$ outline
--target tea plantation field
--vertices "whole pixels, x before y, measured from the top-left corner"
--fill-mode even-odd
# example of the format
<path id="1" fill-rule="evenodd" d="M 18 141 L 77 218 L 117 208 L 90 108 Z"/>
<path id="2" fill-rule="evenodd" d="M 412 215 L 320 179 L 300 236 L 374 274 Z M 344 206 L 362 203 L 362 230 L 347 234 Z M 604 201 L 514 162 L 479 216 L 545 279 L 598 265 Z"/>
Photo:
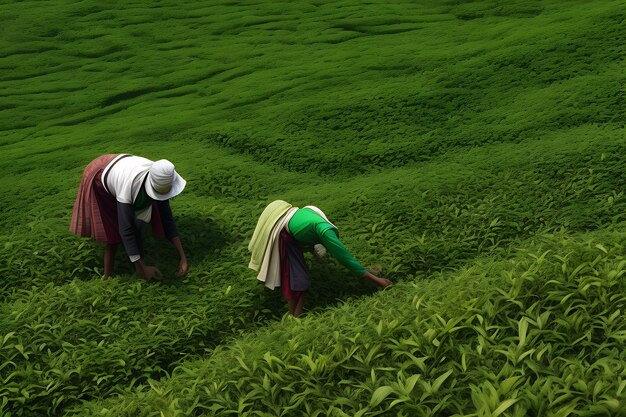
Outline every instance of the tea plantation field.
<path id="1" fill-rule="evenodd" d="M 0 416 L 478 416 L 626 416 L 626 193 L 625 84 L 626 6 L 622 0 L 550 0 L 278 1 L 246 0 L 123 2 L 30 0 L 0 4 Z M 185 191 L 170 202 L 191 267 L 184 280 L 174 278 L 178 256 L 167 240 L 149 240 L 146 257 L 165 273 L 161 282 L 150 284 L 139 278 L 122 250 L 118 251 L 115 277 L 102 279 L 103 247 L 68 232 L 72 208 L 84 166 L 104 153 L 131 153 L 153 159 L 169 158 L 188 182 Z M 248 267 L 247 244 L 263 207 L 275 199 L 320 207 L 339 228 L 343 242 L 363 265 L 377 265 L 394 284 L 382 291 L 335 263 L 311 264 L 312 285 L 303 317 L 289 317 L 280 292 L 266 290 Z"/>

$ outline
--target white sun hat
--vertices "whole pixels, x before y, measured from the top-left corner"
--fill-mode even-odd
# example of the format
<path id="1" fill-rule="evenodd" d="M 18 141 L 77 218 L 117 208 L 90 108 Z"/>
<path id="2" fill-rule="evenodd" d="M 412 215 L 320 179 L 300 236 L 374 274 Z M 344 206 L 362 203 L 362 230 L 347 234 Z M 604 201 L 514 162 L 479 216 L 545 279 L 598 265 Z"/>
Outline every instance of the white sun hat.
<path id="1" fill-rule="evenodd" d="M 163 201 L 174 197 L 181 193 L 185 187 L 186 181 L 176 172 L 173 164 L 169 160 L 162 159 L 153 163 L 148 173 L 147 178 L 146 191 L 149 197 L 155 200 Z"/>

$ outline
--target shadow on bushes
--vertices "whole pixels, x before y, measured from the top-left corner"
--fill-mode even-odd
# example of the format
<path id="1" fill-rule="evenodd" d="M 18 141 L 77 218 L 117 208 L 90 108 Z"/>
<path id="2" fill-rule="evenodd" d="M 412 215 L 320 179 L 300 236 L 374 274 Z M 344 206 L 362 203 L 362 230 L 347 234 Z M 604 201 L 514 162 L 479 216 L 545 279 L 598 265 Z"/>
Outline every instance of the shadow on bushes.
<path id="1" fill-rule="evenodd" d="M 232 241 L 232 237 L 213 220 L 204 216 L 200 217 L 174 214 L 180 237 L 190 268 L 202 262 L 208 257 L 213 257 L 227 244 Z M 161 271 L 164 277 L 174 276 L 179 262 L 178 254 L 175 249 L 166 238 L 153 238 L 149 236 L 145 243 L 145 254 L 147 262 L 156 265 Z M 126 262 L 129 274 L 134 272 L 130 263 Z M 126 255 L 123 249 L 121 251 L 126 259 Z M 123 273 L 121 267 L 117 273 Z"/>

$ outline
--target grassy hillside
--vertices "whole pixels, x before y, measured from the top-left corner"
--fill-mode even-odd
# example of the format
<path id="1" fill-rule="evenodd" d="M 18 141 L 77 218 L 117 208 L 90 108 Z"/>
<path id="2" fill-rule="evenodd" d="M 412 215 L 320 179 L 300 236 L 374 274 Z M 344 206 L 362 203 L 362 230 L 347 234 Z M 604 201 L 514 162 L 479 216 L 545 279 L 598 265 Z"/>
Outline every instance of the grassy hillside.
<path id="1" fill-rule="evenodd" d="M 299 320 L 288 317 L 216 351 L 209 358 L 188 362 L 176 368 L 172 377 L 162 382 L 149 381 L 150 390 L 78 409 L 77 415 L 137 416 L 238 415 L 327 415 L 340 416 L 387 415 L 420 416 L 461 415 L 510 416 L 558 415 L 625 416 L 626 358 L 623 348 L 626 333 L 621 312 L 626 308 L 624 243 L 607 248 L 597 241 L 624 241 L 626 235 L 622 232 L 597 234 L 581 237 L 543 236 L 529 243 L 508 261 L 478 260 L 471 266 L 450 274 L 437 274 L 432 281 L 397 284 L 394 290 Z"/>
<path id="2" fill-rule="evenodd" d="M 616 415 L 626 407 L 623 309 L 626 141 L 624 137 L 624 7 L 621 1 L 569 1 L 263 2 L 106 2 L 13 1 L 0 5 L 0 171 L 0 228 L 0 416 L 63 415 L 222 415 L 246 413 L 261 415 Z M 165 241 L 150 241 L 148 255 L 166 274 L 164 281 L 150 286 L 136 277 L 122 250 L 118 255 L 116 277 L 102 281 L 102 247 L 69 234 L 69 218 L 84 165 L 101 154 L 120 152 L 172 160 L 189 185 L 171 204 L 192 267 L 185 281 L 173 279 L 177 254 Z M 247 241 L 264 206 L 278 197 L 299 206 L 315 203 L 338 225 L 344 243 L 364 265 L 379 263 L 396 285 L 381 293 L 333 263 L 312 267 L 313 285 L 304 320 L 288 320 L 280 294 L 266 291 L 247 267 Z"/>

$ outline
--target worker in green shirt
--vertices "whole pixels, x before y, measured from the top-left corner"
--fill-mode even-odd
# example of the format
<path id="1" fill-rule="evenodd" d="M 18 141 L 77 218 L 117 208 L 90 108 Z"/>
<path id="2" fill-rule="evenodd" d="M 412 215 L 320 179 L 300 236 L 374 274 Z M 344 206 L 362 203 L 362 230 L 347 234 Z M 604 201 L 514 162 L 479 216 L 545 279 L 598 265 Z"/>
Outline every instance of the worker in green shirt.
<path id="1" fill-rule="evenodd" d="M 265 282 L 266 286 L 271 289 L 280 286 L 283 294 L 289 302 L 289 312 L 295 316 L 302 314 L 304 303 L 304 294 L 311 284 L 303 253 L 305 249 L 312 250 L 317 258 L 322 257 L 326 251 L 351 271 L 360 276 L 375 282 L 382 287 L 390 285 L 391 281 L 378 277 L 365 269 L 345 247 L 339 239 L 337 229 L 319 208 L 312 206 L 297 208 L 282 200 L 277 200 L 268 205 L 260 217 L 251 241 L 248 247 L 252 255 L 249 267 L 259 271 L 258 279 Z"/>

